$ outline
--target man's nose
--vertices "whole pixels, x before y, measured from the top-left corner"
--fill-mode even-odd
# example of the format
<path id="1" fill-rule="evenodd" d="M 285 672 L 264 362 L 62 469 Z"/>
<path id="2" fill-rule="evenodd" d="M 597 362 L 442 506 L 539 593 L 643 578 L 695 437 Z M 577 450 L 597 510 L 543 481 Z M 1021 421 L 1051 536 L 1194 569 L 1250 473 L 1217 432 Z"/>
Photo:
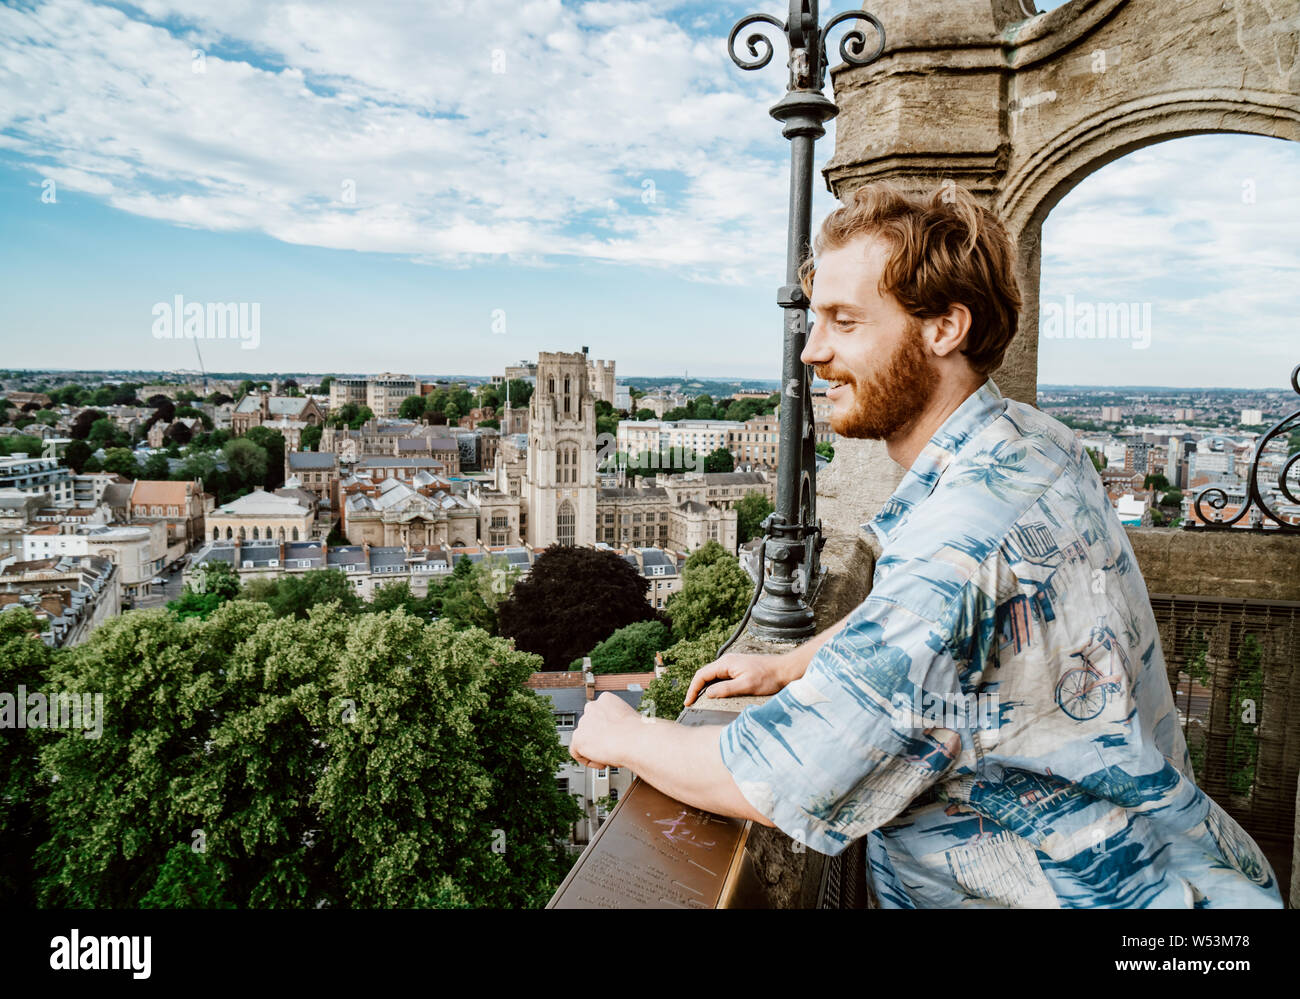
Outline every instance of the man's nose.
<path id="1" fill-rule="evenodd" d="M 799 359 L 803 364 L 813 366 L 827 363 L 830 359 L 830 352 L 827 340 L 820 332 L 820 323 L 815 322 L 810 326 L 808 336 Z"/>

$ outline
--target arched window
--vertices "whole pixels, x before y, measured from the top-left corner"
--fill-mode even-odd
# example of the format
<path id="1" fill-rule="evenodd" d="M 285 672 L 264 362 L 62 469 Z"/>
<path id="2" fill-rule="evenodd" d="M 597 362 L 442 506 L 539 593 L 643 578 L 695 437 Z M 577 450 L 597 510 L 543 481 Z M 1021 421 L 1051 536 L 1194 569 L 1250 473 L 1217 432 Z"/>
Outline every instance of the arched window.
<path id="1" fill-rule="evenodd" d="M 232 528 L 228 526 L 226 529 L 226 540 L 233 540 L 233 535 Z"/>
<path id="2" fill-rule="evenodd" d="M 299 531 L 297 527 L 292 528 L 292 539 L 295 543 L 300 540 L 299 535 Z"/>
<path id="3" fill-rule="evenodd" d="M 285 529 L 282 527 L 280 527 L 277 532 L 277 540 L 283 542 L 285 539 Z"/>
<path id="4" fill-rule="evenodd" d="M 561 503 L 557 515 L 557 541 L 560 545 L 571 546 L 575 544 L 575 518 L 573 508 L 569 501 L 565 500 Z"/>
<path id="5" fill-rule="evenodd" d="M 252 540 L 259 540 L 259 529 L 255 526 L 252 530 Z"/>
<path id="6" fill-rule="evenodd" d="M 213 540 L 219 540 L 220 532 L 220 527 L 213 527 Z"/>
<path id="7" fill-rule="evenodd" d="M 239 540 L 242 541 L 246 540 L 246 533 L 245 529 L 242 525 L 239 529 L 238 536 Z"/>
<path id="8" fill-rule="evenodd" d="M 564 382 L 564 389 L 563 410 L 565 414 L 569 414 L 571 410 L 570 399 L 570 378 L 565 375 Z"/>
<path id="9" fill-rule="evenodd" d="M 553 396 L 555 392 L 555 382 L 553 377 L 549 377 L 547 382 L 548 388 L 548 394 Z"/>

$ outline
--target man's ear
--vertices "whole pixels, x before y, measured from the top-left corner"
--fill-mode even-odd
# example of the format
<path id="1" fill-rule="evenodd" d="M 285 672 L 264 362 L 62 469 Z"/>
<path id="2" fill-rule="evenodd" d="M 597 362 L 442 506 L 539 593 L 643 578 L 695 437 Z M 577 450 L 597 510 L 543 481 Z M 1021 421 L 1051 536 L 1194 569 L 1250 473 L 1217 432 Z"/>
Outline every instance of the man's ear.
<path id="1" fill-rule="evenodd" d="M 929 321 L 926 325 L 931 350 L 940 358 L 961 350 L 965 347 L 972 319 L 969 309 L 964 305 L 955 302 L 945 314 Z"/>

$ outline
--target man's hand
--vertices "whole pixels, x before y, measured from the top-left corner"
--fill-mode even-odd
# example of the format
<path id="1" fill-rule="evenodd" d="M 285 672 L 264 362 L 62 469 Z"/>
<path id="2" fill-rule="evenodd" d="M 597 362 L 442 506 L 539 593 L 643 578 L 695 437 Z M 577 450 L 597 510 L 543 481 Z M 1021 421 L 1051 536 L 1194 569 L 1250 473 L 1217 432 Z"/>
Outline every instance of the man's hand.
<path id="1" fill-rule="evenodd" d="M 613 693 L 607 691 L 586 705 L 583 715 L 571 737 L 570 754 L 581 765 L 598 769 L 610 766 L 628 766 L 626 757 L 631 739 L 638 731 L 631 726 L 638 726 L 647 720 L 636 710 Z"/>
<path id="2" fill-rule="evenodd" d="M 765 695 L 777 693 L 793 680 L 802 674 L 801 664 L 794 663 L 785 655 L 769 655 L 746 653 L 729 653 L 698 670 L 692 680 L 685 698 L 685 705 L 690 706 L 707 683 L 714 680 L 722 680 L 707 689 L 707 697 L 725 697 L 741 695 Z"/>

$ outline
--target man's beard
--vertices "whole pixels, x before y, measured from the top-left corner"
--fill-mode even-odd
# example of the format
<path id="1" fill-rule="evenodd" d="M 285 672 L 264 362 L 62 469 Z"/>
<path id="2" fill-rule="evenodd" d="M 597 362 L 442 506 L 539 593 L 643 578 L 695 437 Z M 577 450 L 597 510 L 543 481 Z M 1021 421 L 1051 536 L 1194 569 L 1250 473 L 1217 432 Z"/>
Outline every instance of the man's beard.
<path id="1" fill-rule="evenodd" d="M 939 375 L 929 362 L 922 344 L 921 321 L 909 316 L 907 329 L 891 357 L 867 382 L 846 370 L 817 366 L 814 373 L 824 380 L 846 382 L 853 395 L 852 408 L 846 417 L 841 418 L 832 413 L 830 423 L 835 433 L 843 437 L 887 440 L 908 426 L 925 410 L 939 382 Z"/>

